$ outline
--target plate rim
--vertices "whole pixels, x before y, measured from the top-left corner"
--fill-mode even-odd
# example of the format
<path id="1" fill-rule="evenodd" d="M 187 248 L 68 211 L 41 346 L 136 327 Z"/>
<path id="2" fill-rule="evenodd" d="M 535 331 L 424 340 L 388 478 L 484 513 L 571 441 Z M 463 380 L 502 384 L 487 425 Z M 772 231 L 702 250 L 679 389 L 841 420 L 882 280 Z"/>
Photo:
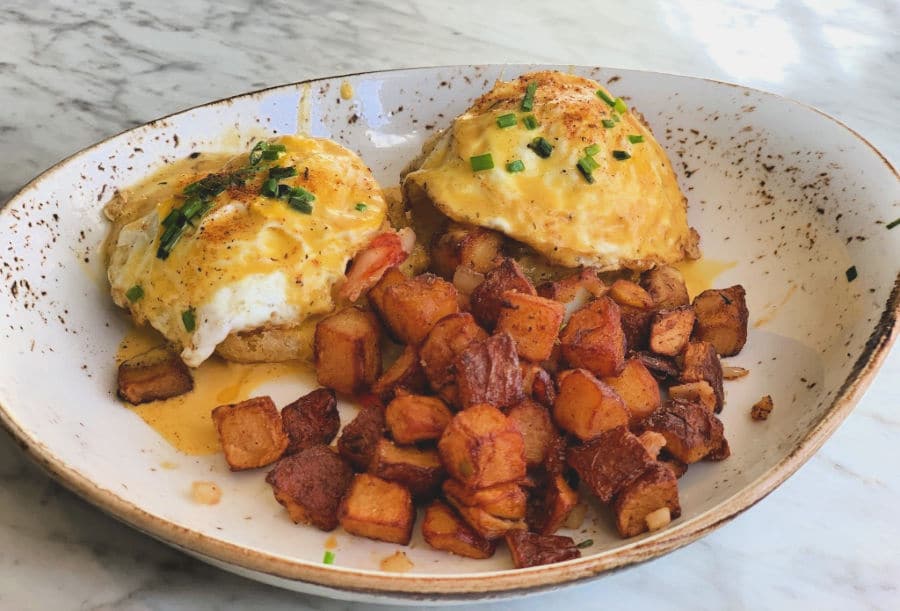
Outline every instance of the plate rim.
<path id="1" fill-rule="evenodd" d="M 32 460 L 68 489 L 115 518 L 163 542 L 236 567 L 293 582 L 305 582 L 353 593 L 414 599 L 440 597 L 444 600 L 463 600 L 482 595 L 523 594 L 590 579 L 602 573 L 659 556 L 683 546 L 720 527 L 767 496 L 816 453 L 848 415 L 873 380 L 900 332 L 897 319 L 900 314 L 900 275 L 899 271 L 885 306 L 861 352 L 822 418 L 800 439 L 789 454 L 728 500 L 674 527 L 598 555 L 533 568 L 445 575 L 420 575 L 361 570 L 288 559 L 213 538 L 156 516 L 102 487 L 59 458 L 45 444 L 29 435 L 6 407 L 0 403 L 0 423 Z M 158 126 L 166 120 L 198 109 L 227 104 L 235 99 L 257 97 L 278 89 L 298 88 L 327 80 L 430 70 L 503 67 L 519 69 L 540 69 L 554 64 L 475 64 L 408 67 L 322 76 L 250 91 L 195 105 L 118 132 L 56 162 L 16 191 L 0 209 L 0 215 L 7 214 L 27 192 L 53 176 L 59 169 L 124 134 Z M 855 130 L 814 106 L 770 92 L 725 81 L 675 73 L 602 66 L 577 66 L 707 81 L 778 98 L 817 113 L 838 125 L 871 149 L 899 181 L 898 171 L 881 151 Z"/>

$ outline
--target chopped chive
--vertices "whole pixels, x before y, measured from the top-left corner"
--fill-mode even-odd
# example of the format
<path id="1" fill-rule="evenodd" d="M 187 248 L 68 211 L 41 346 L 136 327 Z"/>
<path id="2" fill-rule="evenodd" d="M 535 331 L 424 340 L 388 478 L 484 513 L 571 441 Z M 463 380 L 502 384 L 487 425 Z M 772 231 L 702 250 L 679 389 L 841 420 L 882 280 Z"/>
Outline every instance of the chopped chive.
<path id="1" fill-rule="evenodd" d="M 600 150 L 599 144 L 594 143 L 585 148 L 584 151 L 586 155 L 591 156 L 596 155 Z"/>
<path id="2" fill-rule="evenodd" d="M 277 160 L 279 157 L 280 151 L 274 150 L 272 147 L 262 152 L 262 160 Z"/>
<path id="3" fill-rule="evenodd" d="M 614 104 L 615 109 L 618 113 L 622 114 L 626 113 L 628 109 L 626 104 L 622 98 L 616 98 Z"/>
<path id="4" fill-rule="evenodd" d="M 514 126 L 517 122 L 516 115 L 512 113 L 510 113 L 499 116 L 496 121 L 497 125 L 501 128 L 506 128 Z"/>
<path id="5" fill-rule="evenodd" d="M 184 311 L 183 311 L 181 316 L 183 324 L 185 328 L 189 333 L 195 331 L 196 325 L 195 314 L 193 308 L 190 308 Z"/>
<path id="6" fill-rule="evenodd" d="M 613 113 L 612 116 L 614 123 L 619 123 L 621 120 L 621 118 L 619 114 L 617 113 Z"/>
<path id="7" fill-rule="evenodd" d="M 302 187 L 295 187 L 290 189 L 289 197 L 292 199 L 301 199 L 310 203 L 316 199 L 316 195 Z"/>
<path id="8" fill-rule="evenodd" d="M 521 172 L 525 170 L 525 166 L 522 161 L 517 159 L 506 164 L 506 170 L 510 173 L 514 173 Z"/>
<path id="9" fill-rule="evenodd" d="M 270 169 L 268 174 L 269 178 L 282 179 L 292 177 L 297 175 L 297 169 L 293 166 L 288 166 L 284 167 L 274 167 Z"/>
<path id="10" fill-rule="evenodd" d="M 528 83 L 526 88 L 526 92 L 520 107 L 522 111 L 529 112 L 533 109 L 534 99 L 535 94 L 538 84 L 535 80 Z"/>
<path id="11" fill-rule="evenodd" d="M 157 258 L 164 260 L 167 259 L 172 249 L 179 239 L 185 230 L 187 224 L 186 221 L 179 211 L 180 222 L 174 223 L 168 226 L 163 233 L 160 239 L 160 244 L 157 251 Z"/>
<path id="12" fill-rule="evenodd" d="M 191 220 L 200 213 L 204 206 L 204 201 L 199 198 L 193 198 L 188 200 L 181 209 L 181 211 L 186 220 Z"/>
<path id="13" fill-rule="evenodd" d="M 886 229 L 890 230 L 899 225 L 900 225 L 900 218 L 899 218 L 886 225 Z"/>
<path id="14" fill-rule="evenodd" d="M 264 141 L 260 141 L 255 144 L 251 151 L 249 155 L 249 161 L 251 165 L 255 165 L 259 163 L 262 159 L 263 152 L 268 148 L 268 143 Z"/>
<path id="15" fill-rule="evenodd" d="M 293 191 L 293 187 L 289 185 L 285 184 L 278 184 L 277 189 L 276 196 L 280 199 L 285 199 L 290 197 Z"/>
<path id="16" fill-rule="evenodd" d="M 279 185 L 277 179 L 273 178 L 268 178 L 263 184 L 261 190 L 261 194 L 264 196 L 274 198 L 278 197 L 279 193 Z"/>
<path id="17" fill-rule="evenodd" d="M 286 146 L 282 144 L 272 144 L 268 145 L 268 150 L 273 151 L 279 153 L 286 152 Z"/>
<path id="18" fill-rule="evenodd" d="M 577 162 L 576 166 L 584 178 L 589 183 L 594 183 L 594 179 L 592 175 L 593 170 L 599 167 L 596 161 L 591 156 L 585 156 Z"/>
<path id="19" fill-rule="evenodd" d="M 531 130 L 536 129 L 540 125 L 536 118 L 532 115 L 526 115 L 523 119 L 523 123 L 527 130 Z"/>
<path id="20" fill-rule="evenodd" d="M 607 104 L 611 107 L 615 107 L 616 102 L 613 98 L 609 96 L 606 92 L 601 89 L 596 90 L 596 95 L 599 97 Z"/>
<path id="21" fill-rule="evenodd" d="M 629 134 L 627 137 L 629 141 L 633 144 L 642 143 L 644 142 L 644 136 L 642 135 L 633 135 Z"/>
<path id="22" fill-rule="evenodd" d="M 856 267 L 857 266 L 852 266 L 846 270 L 845 274 L 848 282 L 852 282 L 858 277 L 858 273 Z"/>
<path id="23" fill-rule="evenodd" d="M 288 205 L 293 209 L 304 214 L 312 214 L 313 209 L 312 205 L 308 199 L 295 197 L 288 198 Z"/>
<path id="24" fill-rule="evenodd" d="M 332 565 L 335 560 L 335 555 L 331 550 L 325 550 L 322 563 L 329 565 Z"/>
<path id="25" fill-rule="evenodd" d="M 470 157 L 470 164 L 473 171 L 476 172 L 494 168 L 494 164 L 491 153 L 487 153 Z"/>
<path id="26" fill-rule="evenodd" d="M 615 150 L 611 153 L 616 160 L 623 161 L 631 158 L 631 155 L 625 151 Z"/>
<path id="27" fill-rule="evenodd" d="M 129 301 L 133 303 L 139 300 L 144 296 L 144 292 L 141 286 L 135 285 L 130 288 L 125 294 Z"/>
<path id="28" fill-rule="evenodd" d="M 527 146 L 537 154 L 540 158 L 549 158 L 554 148 L 544 137 L 536 137 Z"/>
<path id="29" fill-rule="evenodd" d="M 167 228 L 180 222 L 182 222 L 180 218 L 183 216 L 181 209 L 173 208 L 162 222 L 163 227 Z"/>
<path id="30" fill-rule="evenodd" d="M 594 543 L 592 539 L 587 539 L 577 544 L 576 545 L 575 547 L 579 549 L 583 549 L 594 545 Z"/>
<path id="31" fill-rule="evenodd" d="M 365 203 L 359 202 L 360 203 L 356 203 L 355 208 L 357 211 L 362 212 L 366 210 L 367 209 L 367 205 Z"/>
<path id="32" fill-rule="evenodd" d="M 616 123 L 614 120 L 606 119 L 602 119 L 602 121 L 601 122 L 604 128 L 610 129 L 615 127 Z"/>

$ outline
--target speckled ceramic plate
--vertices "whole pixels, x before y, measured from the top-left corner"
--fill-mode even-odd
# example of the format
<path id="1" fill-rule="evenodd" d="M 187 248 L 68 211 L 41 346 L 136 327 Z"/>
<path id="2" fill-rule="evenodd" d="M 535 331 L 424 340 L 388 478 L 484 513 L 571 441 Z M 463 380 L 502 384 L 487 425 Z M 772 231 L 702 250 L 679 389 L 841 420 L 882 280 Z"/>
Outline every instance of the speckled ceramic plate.
<path id="1" fill-rule="evenodd" d="M 900 231 L 885 228 L 900 215 L 900 183 L 892 166 L 856 133 L 818 111 L 766 93 L 707 80 L 602 68 L 576 68 L 577 72 L 602 81 L 641 110 L 673 160 L 690 203 L 690 221 L 702 233 L 704 254 L 721 271 L 716 286 L 742 283 L 747 289 L 752 324 L 747 347 L 732 363 L 752 369 L 749 378 L 727 384 L 727 406 L 722 416 L 733 453 L 725 462 L 694 465 L 680 483 L 683 515 L 666 530 L 624 541 L 615 536 L 608 515 L 593 512 L 574 537 L 595 540 L 582 559 L 516 572 L 504 550 L 488 561 L 467 560 L 430 550 L 417 533 L 406 552 L 414 567 L 403 574 L 381 572 L 380 561 L 399 547 L 337 533 L 336 565 L 321 564 L 327 533 L 292 524 L 273 498 L 261 472 L 230 474 L 220 455 L 194 457 L 180 454 L 114 398 L 114 354 L 130 324 L 109 300 L 97 251 L 107 229 L 100 210 L 116 188 L 132 184 L 161 165 L 196 151 L 243 150 L 258 136 L 307 130 L 337 140 L 360 153 L 384 185 L 391 185 L 434 128 L 445 125 L 500 75 L 509 78 L 534 66 L 483 66 L 416 69 L 338 77 L 275 88 L 198 107 L 121 134 L 74 155 L 27 185 L 0 213 L 0 334 L 0 418 L 25 449 L 67 486 L 112 515 L 157 538 L 225 568 L 284 587 L 347 599 L 454 601 L 509 596 L 583 580 L 675 549 L 714 529 L 764 497 L 814 453 L 848 413 L 873 376 L 897 331 Z M 192 501 L 191 484 L 197 480 L 213 480 L 224 490 L 221 502 L 211 507 Z M 260 388 L 282 404 L 305 391 L 303 382 L 282 382 Z M 751 422 L 748 408 L 764 394 L 771 394 L 777 407 L 768 422 Z M 343 83 L 353 86 L 351 100 L 339 95 Z"/>

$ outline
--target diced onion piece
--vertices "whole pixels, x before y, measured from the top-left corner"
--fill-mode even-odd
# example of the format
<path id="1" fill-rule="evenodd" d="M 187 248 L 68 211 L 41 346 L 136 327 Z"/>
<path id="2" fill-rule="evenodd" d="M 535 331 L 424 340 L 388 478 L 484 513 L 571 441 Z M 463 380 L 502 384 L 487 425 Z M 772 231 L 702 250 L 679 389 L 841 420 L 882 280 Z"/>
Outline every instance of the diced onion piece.
<path id="1" fill-rule="evenodd" d="M 741 378 L 749 374 L 749 369 L 733 366 L 723 366 L 722 369 L 723 374 L 723 378 L 727 380 L 732 380 Z"/>
<path id="2" fill-rule="evenodd" d="M 453 277 L 453 284 L 461 294 L 470 295 L 474 290 L 478 286 L 484 281 L 485 275 L 466 266 L 458 266 Z"/>
<path id="3" fill-rule="evenodd" d="M 650 532 L 653 532 L 662 528 L 671 523 L 671 514 L 668 507 L 663 507 L 650 513 L 646 516 L 645 521 Z"/>

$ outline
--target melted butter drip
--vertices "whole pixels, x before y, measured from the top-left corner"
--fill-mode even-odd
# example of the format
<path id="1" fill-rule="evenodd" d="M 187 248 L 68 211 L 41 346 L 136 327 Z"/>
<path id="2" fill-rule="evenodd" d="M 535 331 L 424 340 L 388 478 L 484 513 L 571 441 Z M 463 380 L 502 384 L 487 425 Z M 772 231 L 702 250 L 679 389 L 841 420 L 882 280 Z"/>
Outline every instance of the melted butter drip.
<path id="1" fill-rule="evenodd" d="M 691 299 L 705 290 L 712 288 L 716 278 L 726 271 L 735 267 L 738 263 L 734 261 L 723 261 L 705 258 L 692 261 L 682 261 L 674 265 L 681 273 L 685 281 L 687 289 Z"/>

